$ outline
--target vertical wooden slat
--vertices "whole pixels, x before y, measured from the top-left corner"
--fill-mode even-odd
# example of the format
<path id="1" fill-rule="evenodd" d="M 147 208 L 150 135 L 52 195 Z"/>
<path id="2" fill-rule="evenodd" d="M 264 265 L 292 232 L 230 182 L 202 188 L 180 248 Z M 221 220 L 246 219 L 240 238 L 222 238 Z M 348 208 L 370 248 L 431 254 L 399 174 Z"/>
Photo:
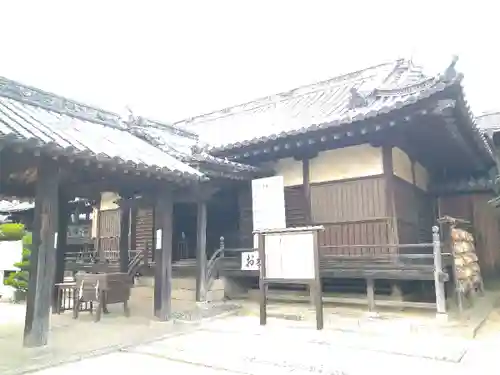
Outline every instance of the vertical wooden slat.
<path id="1" fill-rule="evenodd" d="M 24 332 L 24 346 L 29 347 L 43 346 L 47 344 L 49 332 L 51 297 L 55 275 L 56 260 L 55 233 L 57 229 L 59 173 L 58 166 L 51 160 L 40 159 L 37 176 L 35 204 L 35 211 L 33 241 L 33 245 L 30 260 L 30 269 Z"/>

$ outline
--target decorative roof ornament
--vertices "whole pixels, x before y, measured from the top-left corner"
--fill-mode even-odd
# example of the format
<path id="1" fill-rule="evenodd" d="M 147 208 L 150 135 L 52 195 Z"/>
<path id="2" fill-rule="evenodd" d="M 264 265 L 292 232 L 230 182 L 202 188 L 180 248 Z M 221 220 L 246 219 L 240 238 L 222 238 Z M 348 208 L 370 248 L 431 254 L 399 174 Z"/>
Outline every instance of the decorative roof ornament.
<path id="1" fill-rule="evenodd" d="M 128 128 L 130 128 L 136 125 L 136 118 L 131 108 L 127 105 L 124 109 L 122 113 L 120 113 L 120 122 Z"/>
<path id="2" fill-rule="evenodd" d="M 350 97 L 348 105 L 349 109 L 353 109 L 365 106 L 367 105 L 367 101 L 365 97 L 360 94 L 356 88 L 352 87 L 350 90 Z"/>
<path id="3" fill-rule="evenodd" d="M 455 67 L 459 59 L 458 55 L 454 55 L 451 63 L 446 70 L 443 77 L 446 82 L 452 81 L 458 74 L 458 73 Z"/>
<path id="4" fill-rule="evenodd" d="M 205 152 L 205 148 L 201 145 L 198 143 L 195 144 L 191 146 L 191 151 L 193 155 L 200 155 L 204 153 Z"/>

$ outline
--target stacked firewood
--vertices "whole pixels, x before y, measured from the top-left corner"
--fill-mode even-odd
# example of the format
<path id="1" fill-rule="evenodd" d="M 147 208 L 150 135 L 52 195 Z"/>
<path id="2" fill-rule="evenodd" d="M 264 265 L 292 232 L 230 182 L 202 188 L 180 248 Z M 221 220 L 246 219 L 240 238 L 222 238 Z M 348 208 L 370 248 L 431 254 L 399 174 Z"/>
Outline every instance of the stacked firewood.
<path id="1" fill-rule="evenodd" d="M 455 271 L 456 282 L 463 293 L 467 294 L 472 291 L 482 290 L 483 283 L 477 256 L 476 254 L 473 235 L 464 229 L 453 228 L 451 232 Z"/>

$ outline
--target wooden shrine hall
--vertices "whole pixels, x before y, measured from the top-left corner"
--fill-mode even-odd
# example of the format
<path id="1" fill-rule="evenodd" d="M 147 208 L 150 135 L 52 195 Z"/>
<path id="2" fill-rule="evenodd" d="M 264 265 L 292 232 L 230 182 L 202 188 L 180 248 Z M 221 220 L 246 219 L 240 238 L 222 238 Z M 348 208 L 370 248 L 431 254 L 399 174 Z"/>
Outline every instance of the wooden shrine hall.
<path id="1" fill-rule="evenodd" d="M 286 227 L 320 226 L 321 277 L 325 291 L 347 279 L 365 282 L 372 298 L 387 280 L 394 294 L 400 293 L 408 281 L 432 281 L 435 277 L 431 246 L 424 255 L 410 248 L 433 242 L 432 229 L 440 218 L 451 216 L 455 223 L 468 222 L 467 232 L 459 232 L 465 247 L 476 246 L 471 258 L 484 275 L 496 275 L 500 267 L 500 236 L 498 220 L 488 202 L 494 196 L 492 178 L 496 172 L 491 140 L 479 130 L 466 102 L 455 60 L 439 75 L 428 75 L 410 60 L 400 59 L 219 111 L 170 124 L 132 115 L 126 118 L 0 77 L 0 195 L 35 198 L 33 244 L 24 341 L 27 346 L 45 345 L 49 329 L 49 313 L 59 308 L 52 288 L 63 280 L 64 269 L 131 273 L 131 266 L 139 258 L 144 274 L 150 269 L 154 277 L 154 314 L 162 321 L 171 317 L 172 275 L 187 260 L 192 260 L 196 276 L 196 300 L 205 300 L 213 267 L 227 285 L 224 297 L 246 296 L 258 278 L 258 270 L 243 269 L 242 253 L 253 251 L 253 220 L 251 179 L 281 175 L 283 182 Z M 91 205 L 91 243 L 88 252 L 93 260 L 81 264 L 69 255 L 68 222 L 75 209 L 74 200 L 78 197 Z M 426 257 L 428 263 L 406 265 L 402 257 Z M 455 276 L 446 270 L 449 281 Z M 446 268 L 454 263 L 447 259 Z"/>
<path id="2" fill-rule="evenodd" d="M 464 96 L 461 75 L 455 70 L 456 58 L 438 74 L 427 74 L 422 67 L 407 59 L 391 61 L 232 107 L 180 121 L 175 126 L 197 133 L 203 142 L 210 145 L 209 154 L 236 162 L 272 168 L 277 176 L 283 176 L 286 226 L 323 226 L 325 230 L 319 233 L 323 289 L 336 290 L 347 279 L 354 285 L 376 281 L 375 290 L 388 288 L 392 295 L 401 295 L 403 289 L 416 289 L 414 280 L 434 280 L 434 265 L 406 264 L 405 257 L 429 256 L 430 248 L 424 251 L 420 245 L 432 242 L 432 227 L 438 224 L 438 218 L 449 216 L 467 223 L 475 239 L 476 252 L 483 275 L 495 276 L 500 269 L 500 236 L 498 219 L 488 202 L 494 196 L 492 178 L 496 170 L 491 140 L 478 126 Z M 244 268 L 241 252 L 231 251 L 226 247 L 226 255 L 221 264 L 220 274 L 234 282 L 235 297 L 248 296 L 248 291 L 257 286 L 258 270 Z M 239 193 L 239 248 L 252 249 L 253 220 L 251 187 L 248 183 Z"/>
<path id="3" fill-rule="evenodd" d="M 150 251 L 155 248 L 155 264 L 154 313 L 159 320 L 170 320 L 173 206 L 175 200 L 190 200 L 200 203 L 200 227 L 206 227 L 205 206 L 201 200 L 215 190 L 211 180 L 237 181 L 259 175 L 261 169 L 213 157 L 189 145 L 182 149 L 183 158 L 179 150 L 162 148 L 161 141 L 141 128 L 149 127 L 152 134 L 160 128 L 173 137 L 175 132 L 190 134 L 165 125 L 141 119 L 122 119 L 116 114 L 92 107 L 0 77 L 0 192 L 2 196 L 34 197 L 33 242 L 24 339 L 25 347 L 45 345 L 48 339 L 50 310 L 55 298 L 52 286 L 63 281 L 67 243 L 68 222 L 74 208 L 70 203 L 76 197 L 92 202 L 100 202 L 102 192 L 117 192 L 121 198 L 118 202 L 121 234 L 110 248 L 118 250 L 119 270 L 126 273 L 129 260 L 129 242 L 130 213 L 139 197 L 154 209 L 155 223 Z M 203 249 L 205 242 L 204 235 L 201 230 L 198 248 Z M 105 239 L 101 236 L 98 241 L 105 249 Z"/>

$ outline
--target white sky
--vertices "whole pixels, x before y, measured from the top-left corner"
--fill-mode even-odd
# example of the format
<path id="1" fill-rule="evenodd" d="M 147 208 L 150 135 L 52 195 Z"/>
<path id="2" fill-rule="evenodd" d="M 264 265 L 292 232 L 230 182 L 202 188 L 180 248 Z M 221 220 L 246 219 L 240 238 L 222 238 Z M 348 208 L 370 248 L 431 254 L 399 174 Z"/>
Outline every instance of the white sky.
<path id="1" fill-rule="evenodd" d="M 434 71 L 445 69 L 453 53 L 460 56 L 458 67 L 465 75 L 464 83 L 467 96 L 475 113 L 500 108 L 500 96 L 496 94 L 500 85 L 499 38 L 500 4 L 495 6 L 493 1 L 477 0 L 473 1 L 423 0 L 415 1 L 367 0 L 331 1 L 299 0 L 228 1 L 206 0 L 149 1 L 89 0 L 58 1 L 54 0 L 0 0 L 0 75 L 88 103 L 121 113 L 127 104 L 135 113 L 166 121 L 178 120 L 282 91 L 398 57 L 410 57 Z"/>

